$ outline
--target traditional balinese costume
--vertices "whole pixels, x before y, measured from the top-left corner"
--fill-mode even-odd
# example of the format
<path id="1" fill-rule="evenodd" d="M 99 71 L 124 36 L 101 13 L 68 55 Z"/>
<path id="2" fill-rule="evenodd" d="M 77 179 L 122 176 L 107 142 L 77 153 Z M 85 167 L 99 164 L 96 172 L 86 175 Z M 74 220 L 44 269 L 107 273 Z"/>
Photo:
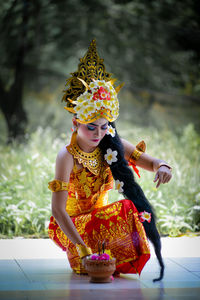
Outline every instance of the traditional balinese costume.
<path id="1" fill-rule="evenodd" d="M 116 271 L 122 273 L 141 273 L 144 266 L 150 257 L 150 250 L 142 222 L 149 219 L 145 215 L 141 216 L 132 202 L 126 199 L 109 204 L 108 199 L 108 191 L 113 187 L 113 177 L 109 166 L 112 162 L 117 160 L 117 154 L 108 149 L 107 155 L 103 156 L 98 146 L 92 153 L 86 153 L 81 150 L 77 143 L 76 136 L 76 132 L 73 132 L 70 144 L 67 147 L 68 152 L 71 153 L 74 159 L 74 166 L 68 183 L 58 180 L 54 180 L 49 183 L 49 188 L 54 192 L 58 192 L 62 190 L 68 190 L 68 195 L 66 205 L 66 209 L 82 239 L 87 246 L 91 248 L 93 254 L 98 252 L 98 242 L 106 241 L 106 249 L 109 249 L 112 256 L 116 258 Z M 67 110 L 75 114 L 78 122 L 85 124 L 93 122 L 99 118 L 105 118 L 111 122 L 117 118 L 119 109 L 117 94 L 120 87 L 114 88 L 113 81 L 110 74 L 105 71 L 103 60 L 99 58 L 96 49 L 96 44 L 93 40 L 88 51 L 81 61 L 77 72 L 72 73 L 72 77 L 66 83 L 71 85 L 65 92 L 63 99 L 67 102 Z M 77 273 L 86 273 L 82 265 L 80 257 L 76 247 L 62 231 L 56 222 L 55 218 L 52 216 L 50 220 L 49 229 L 49 237 L 66 252 L 72 269 Z M 131 155 L 129 163 L 135 168 L 135 162 L 144 151 L 144 144 L 140 143 L 136 149 Z M 123 191 L 123 186 L 121 182 L 118 182 L 118 189 Z M 114 134 L 114 129 L 110 127 L 107 134 Z M 77 163 L 83 167 L 77 169 Z"/>

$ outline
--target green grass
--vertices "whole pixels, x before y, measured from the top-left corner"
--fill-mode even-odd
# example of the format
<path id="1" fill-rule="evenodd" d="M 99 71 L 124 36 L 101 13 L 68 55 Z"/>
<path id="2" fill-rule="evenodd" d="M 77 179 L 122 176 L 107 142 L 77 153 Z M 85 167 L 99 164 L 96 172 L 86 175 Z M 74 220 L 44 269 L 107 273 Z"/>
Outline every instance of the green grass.
<path id="1" fill-rule="evenodd" d="M 27 129 L 26 142 L 20 145 L 16 143 L 6 146 L 6 127 L 0 114 L 0 126 L 1 130 L 0 143 L 0 237 L 25 236 L 34 236 L 38 237 L 47 236 L 47 230 L 51 209 L 51 192 L 47 189 L 48 182 L 54 178 L 55 161 L 57 153 L 61 147 L 69 141 L 71 133 L 71 116 L 54 99 L 58 96 L 51 94 L 51 99 L 45 99 L 43 94 L 40 102 L 33 95 L 29 95 L 25 104 L 29 119 L 29 128 Z M 173 178 L 168 184 L 162 185 L 156 190 L 153 180 L 156 174 L 140 169 L 141 178 L 136 178 L 156 211 L 158 228 L 161 234 L 175 236 L 189 232 L 200 232 L 200 137 L 193 127 L 192 122 L 198 122 L 198 117 L 194 120 L 188 116 L 188 112 L 181 107 L 179 112 L 169 113 L 165 107 L 153 107 L 149 113 L 131 100 L 123 101 L 120 111 L 120 117 L 117 123 L 119 134 L 124 138 L 135 144 L 144 139 L 147 145 L 147 153 L 154 157 L 164 159 L 173 167 Z M 122 195 L 110 190 L 110 202 L 122 199 Z M 192 121 L 190 125 L 186 125 L 188 120 Z M 182 122 L 185 118 L 186 123 Z"/>
<path id="2" fill-rule="evenodd" d="M 39 127 L 36 131 L 30 135 L 27 143 L 22 145 L 13 144 L 9 146 L 4 144 L 0 145 L 0 172 L 1 176 L 0 191 L 0 227 L 1 237 L 8 236 L 28 236 L 32 235 L 37 237 L 46 236 L 49 218 L 51 214 L 51 193 L 47 188 L 47 183 L 54 178 L 55 157 L 58 151 L 69 139 L 70 135 L 70 129 L 68 137 L 64 132 L 59 136 L 55 138 L 55 132 L 49 127 L 45 129 Z M 158 227 L 161 234 L 176 236 L 182 233 L 199 231 L 200 189 L 200 158 L 199 154 L 200 138 L 194 129 L 192 125 L 187 126 L 179 137 L 172 132 L 167 130 L 158 131 L 157 129 L 153 128 L 130 127 L 130 123 L 118 123 L 120 135 L 127 139 L 135 144 L 142 139 L 146 141 L 148 154 L 166 160 L 173 168 L 173 178 L 170 183 L 163 185 L 156 189 L 153 180 L 155 174 L 140 169 L 141 178 L 137 180 L 141 185 L 144 190 L 146 195 L 155 208 L 157 216 Z M 110 191 L 110 202 L 113 202 L 123 197 L 115 191 Z"/>

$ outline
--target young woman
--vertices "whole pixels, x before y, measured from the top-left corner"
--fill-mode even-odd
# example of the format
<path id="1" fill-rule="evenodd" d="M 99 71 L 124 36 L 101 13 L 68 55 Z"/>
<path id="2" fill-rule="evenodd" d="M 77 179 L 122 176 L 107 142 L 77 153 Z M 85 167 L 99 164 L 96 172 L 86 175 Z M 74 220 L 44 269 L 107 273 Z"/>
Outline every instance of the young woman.
<path id="1" fill-rule="evenodd" d="M 155 224 L 155 218 L 152 208 L 139 185 L 135 182 L 133 173 L 127 164 L 131 164 L 137 173 L 136 165 L 150 171 L 156 172 L 155 178 L 156 188 L 162 183 L 167 183 L 171 178 L 171 167 L 165 162 L 145 154 L 145 145 L 143 141 L 135 147 L 126 140 L 119 138 L 114 122 L 117 118 L 119 113 L 119 105 L 117 97 L 118 88 L 113 88 L 113 83 L 103 64 L 103 60 L 97 56 L 95 41 L 92 41 L 88 51 L 81 61 L 78 69 L 67 82 L 70 86 L 65 92 L 64 99 L 67 103 L 66 109 L 74 114 L 72 120 L 74 128 L 70 144 L 62 148 L 58 154 L 56 162 L 56 170 L 55 179 L 49 183 L 49 187 L 52 191 L 52 215 L 49 227 L 49 236 L 55 242 L 66 252 L 72 269 L 78 273 L 85 273 L 84 262 L 87 256 L 98 251 L 98 242 L 106 241 L 106 247 L 116 259 L 116 273 L 140 273 L 150 256 L 147 238 L 151 240 L 154 246 L 156 255 L 160 264 L 160 275 L 156 280 L 163 279 L 164 265 L 162 259 L 160 237 Z M 113 180 L 118 191 L 124 194 L 125 199 L 108 204 L 108 191 L 113 187 Z"/>

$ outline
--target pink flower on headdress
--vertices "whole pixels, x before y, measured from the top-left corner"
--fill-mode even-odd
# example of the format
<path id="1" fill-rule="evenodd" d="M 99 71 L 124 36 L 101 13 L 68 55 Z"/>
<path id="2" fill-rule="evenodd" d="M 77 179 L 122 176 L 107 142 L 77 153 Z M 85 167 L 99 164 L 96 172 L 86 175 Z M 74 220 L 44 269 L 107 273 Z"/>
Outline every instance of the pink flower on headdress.
<path id="1" fill-rule="evenodd" d="M 147 221 L 149 224 L 151 221 L 151 213 L 144 211 L 145 212 L 141 212 L 140 211 L 139 216 L 141 222 Z"/>
<path id="2" fill-rule="evenodd" d="M 94 94 L 92 99 L 94 100 L 98 100 L 99 98 L 99 93 L 97 92 L 95 93 Z"/>
<path id="3" fill-rule="evenodd" d="M 106 91 L 103 87 L 100 87 L 99 91 L 100 99 L 103 100 L 110 100 L 111 96 L 110 98 L 110 93 Z"/>
<path id="4" fill-rule="evenodd" d="M 95 100 L 109 100 L 111 99 L 110 94 L 110 93 L 106 91 L 103 87 L 100 87 L 97 92 L 95 92 L 92 99 Z"/>
<path id="5" fill-rule="evenodd" d="M 107 100 L 110 100 L 111 98 L 110 93 L 107 93 Z"/>
<path id="6" fill-rule="evenodd" d="M 106 90 L 102 87 L 100 87 L 98 91 L 100 100 L 104 100 L 105 99 L 107 94 Z"/>

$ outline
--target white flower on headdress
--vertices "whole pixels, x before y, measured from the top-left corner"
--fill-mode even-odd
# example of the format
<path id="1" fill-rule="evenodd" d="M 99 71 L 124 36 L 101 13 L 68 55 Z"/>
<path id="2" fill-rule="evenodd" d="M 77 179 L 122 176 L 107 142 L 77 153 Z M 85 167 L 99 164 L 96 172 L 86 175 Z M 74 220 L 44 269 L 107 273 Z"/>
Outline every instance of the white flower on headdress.
<path id="1" fill-rule="evenodd" d="M 102 112 L 106 113 L 107 110 L 110 120 L 114 121 L 118 117 L 119 113 L 119 104 L 117 96 L 117 93 L 111 83 L 104 80 L 93 80 L 89 85 L 85 92 L 78 97 L 76 101 L 72 102 L 75 104 L 74 111 L 77 115 L 78 119 L 84 122 L 88 121 L 88 117 L 93 117 L 97 113 Z"/>
<path id="2" fill-rule="evenodd" d="M 124 182 L 122 181 L 116 180 L 115 183 L 115 189 L 118 190 L 119 193 L 123 193 L 125 191 L 123 190 Z"/>
<path id="3" fill-rule="evenodd" d="M 118 152 L 116 150 L 112 151 L 113 150 L 109 148 L 108 150 L 107 148 L 107 152 L 104 156 L 105 159 L 110 166 L 112 163 L 117 161 L 118 160 L 116 156 L 117 156 Z"/>
<path id="4" fill-rule="evenodd" d="M 84 108 L 83 113 L 86 117 L 87 116 L 91 113 L 92 110 L 93 112 L 93 107 L 90 105 L 88 105 Z"/>
<path id="5" fill-rule="evenodd" d="M 82 113 L 78 113 L 77 115 L 79 119 L 83 119 L 85 116 L 85 114 L 81 112 Z"/>
<path id="6" fill-rule="evenodd" d="M 106 133 L 107 135 L 111 135 L 113 138 L 115 135 L 115 131 L 116 133 L 115 129 L 116 128 L 114 128 L 110 125 L 109 125 Z"/>
<path id="7" fill-rule="evenodd" d="M 96 101 L 95 105 L 96 109 L 100 109 L 102 105 L 102 102 L 100 101 Z"/>

